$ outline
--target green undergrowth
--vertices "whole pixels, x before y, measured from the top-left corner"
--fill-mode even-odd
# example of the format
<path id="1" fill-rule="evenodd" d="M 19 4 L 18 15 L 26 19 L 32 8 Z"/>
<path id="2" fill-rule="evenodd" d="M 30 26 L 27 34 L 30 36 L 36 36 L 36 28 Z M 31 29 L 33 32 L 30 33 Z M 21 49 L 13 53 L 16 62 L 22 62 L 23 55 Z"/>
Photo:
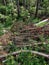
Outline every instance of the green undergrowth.
<path id="1" fill-rule="evenodd" d="M 19 65 L 17 64 L 24 65 L 49 65 L 49 63 L 48 59 L 42 56 L 37 55 L 29 52 L 21 52 L 21 53 L 15 56 L 11 56 L 11 55 L 7 57 L 6 56 L 6 60 L 4 60 L 3 64 L 8 65 Z M 8 52 L 12 53 L 12 52 L 16 51 L 15 52 L 23 49 L 24 50 L 31 50 L 29 51 L 33 50 L 31 51 L 35 50 L 34 51 L 42 52 L 48 54 L 49 52 L 49 44 L 47 44 L 35 45 L 34 47 L 30 46 L 32 47 L 18 47 L 13 44 L 9 44 L 6 48 L 7 51 L 8 49 Z"/>

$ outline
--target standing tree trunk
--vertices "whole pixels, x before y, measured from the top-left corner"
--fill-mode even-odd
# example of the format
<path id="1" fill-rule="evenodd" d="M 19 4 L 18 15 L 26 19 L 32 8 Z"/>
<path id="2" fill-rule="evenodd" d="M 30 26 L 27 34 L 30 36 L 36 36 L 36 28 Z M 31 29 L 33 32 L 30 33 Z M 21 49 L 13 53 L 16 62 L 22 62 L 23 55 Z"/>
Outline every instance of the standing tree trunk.
<path id="1" fill-rule="evenodd" d="M 28 2 L 28 10 L 30 10 L 30 0 Z"/>
<path id="2" fill-rule="evenodd" d="M 4 4 L 6 5 L 6 0 L 4 0 Z"/>
<path id="3" fill-rule="evenodd" d="M 26 9 L 26 0 L 23 0 L 23 5 Z"/>
<path id="4" fill-rule="evenodd" d="M 17 6 L 18 17 L 20 17 L 20 9 L 19 0 L 16 0 Z"/>
<path id="5" fill-rule="evenodd" d="M 38 13 L 39 4 L 39 0 L 37 0 L 36 4 L 36 8 L 35 17 L 37 17 Z"/>
<path id="6" fill-rule="evenodd" d="M 6 0 L 2 0 L 3 5 L 6 5 Z"/>

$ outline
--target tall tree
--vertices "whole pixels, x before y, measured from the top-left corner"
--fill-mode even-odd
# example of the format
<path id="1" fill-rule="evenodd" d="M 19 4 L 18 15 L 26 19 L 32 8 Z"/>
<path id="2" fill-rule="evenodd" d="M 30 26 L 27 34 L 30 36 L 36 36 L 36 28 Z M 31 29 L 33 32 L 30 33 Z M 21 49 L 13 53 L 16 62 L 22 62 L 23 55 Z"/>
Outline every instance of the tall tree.
<path id="1" fill-rule="evenodd" d="M 20 15 L 20 7 L 19 2 L 21 1 L 17 0 L 16 1 L 17 6 L 18 18 Z"/>
<path id="2" fill-rule="evenodd" d="M 39 5 L 39 1 L 41 0 L 37 0 L 36 3 L 36 8 L 35 17 L 37 17 L 38 13 Z"/>
<path id="3" fill-rule="evenodd" d="M 30 0 L 28 0 L 28 11 L 30 8 Z"/>
<path id="4" fill-rule="evenodd" d="M 26 0 L 23 0 L 23 5 L 26 9 Z"/>
<path id="5" fill-rule="evenodd" d="M 5 5 L 6 5 L 6 0 L 1 0 L 2 4 Z"/>

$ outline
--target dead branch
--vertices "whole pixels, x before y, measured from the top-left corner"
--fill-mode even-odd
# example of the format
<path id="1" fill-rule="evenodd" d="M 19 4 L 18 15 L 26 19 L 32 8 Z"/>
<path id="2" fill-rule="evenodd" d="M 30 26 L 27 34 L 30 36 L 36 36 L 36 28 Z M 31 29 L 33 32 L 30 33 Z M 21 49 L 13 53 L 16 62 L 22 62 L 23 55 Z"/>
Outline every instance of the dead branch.
<path id="1" fill-rule="evenodd" d="M 11 53 L 4 55 L 0 56 L 0 59 L 4 58 L 10 55 L 16 55 L 20 53 L 27 52 L 28 54 L 28 52 L 39 55 L 45 57 L 49 59 L 49 55 L 44 53 L 35 51 L 29 50 L 21 50 Z"/>

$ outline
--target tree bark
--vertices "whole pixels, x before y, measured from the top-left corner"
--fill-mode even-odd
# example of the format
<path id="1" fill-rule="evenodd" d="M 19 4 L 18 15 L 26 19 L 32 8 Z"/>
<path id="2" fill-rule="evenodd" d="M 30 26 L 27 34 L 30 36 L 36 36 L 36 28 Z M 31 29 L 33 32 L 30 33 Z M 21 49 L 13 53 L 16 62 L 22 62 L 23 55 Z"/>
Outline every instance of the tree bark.
<path id="1" fill-rule="evenodd" d="M 39 0 L 37 0 L 36 4 L 36 8 L 35 17 L 37 17 L 38 13 L 39 4 Z"/>
<path id="2" fill-rule="evenodd" d="M 3 5 L 6 5 L 6 0 L 2 0 Z"/>
<path id="3" fill-rule="evenodd" d="M 18 17 L 20 17 L 20 9 L 19 0 L 16 0 L 17 7 Z"/>
<path id="4" fill-rule="evenodd" d="M 20 53 L 27 52 L 28 53 L 29 52 L 33 54 L 39 55 L 45 57 L 49 59 L 49 55 L 41 52 L 30 50 L 21 50 L 11 53 L 4 55 L 0 56 L 0 60 L 8 56 L 13 55 L 18 55 Z"/>
<path id="5" fill-rule="evenodd" d="M 26 0 L 23 0 L 23 5 L 26 9 Z"/>

